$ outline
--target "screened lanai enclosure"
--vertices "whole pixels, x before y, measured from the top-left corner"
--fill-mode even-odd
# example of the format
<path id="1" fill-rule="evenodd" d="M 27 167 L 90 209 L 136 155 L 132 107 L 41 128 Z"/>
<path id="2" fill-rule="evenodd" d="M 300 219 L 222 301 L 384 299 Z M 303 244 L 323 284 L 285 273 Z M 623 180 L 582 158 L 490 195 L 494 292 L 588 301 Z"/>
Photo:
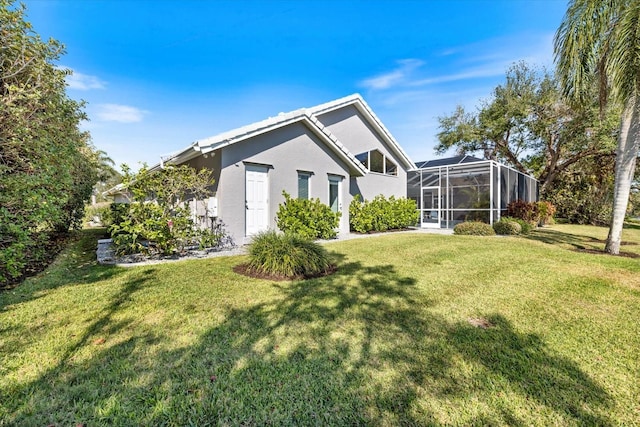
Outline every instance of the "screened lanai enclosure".
<path id="1" fill-rule="evenodd" d="M 408 184 L 407 197 L 416 201 L 420 211 L 420 226 L 427 228 L 451 228 L 460 222 L 476 220 L 492 224 L 500 219 L 501 215 L 505 215 L 508 204 L 517 200 L 532 202 L 538 200 L 538 183 L 534 178 L 494 161 L 480 159 L 469 156 L 457 156 L 455 157 L 415 163 L 418 169 L 408 172 L 407 180 Z"/>

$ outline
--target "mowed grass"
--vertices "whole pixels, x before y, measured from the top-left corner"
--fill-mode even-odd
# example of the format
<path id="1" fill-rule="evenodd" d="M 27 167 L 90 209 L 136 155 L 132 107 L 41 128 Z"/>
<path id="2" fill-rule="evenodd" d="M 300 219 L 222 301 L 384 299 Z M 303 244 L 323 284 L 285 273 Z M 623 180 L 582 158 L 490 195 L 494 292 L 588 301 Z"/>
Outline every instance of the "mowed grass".
<path id="1" fill-rule="evenodd" d="M 398 234 L 326 244 L 339 266 L 335 275 L 304 281 L 275 282 L 244 277 L 231 270 L 247 258 L 233 257 L 127 268 L 98 266 L 93 262 L 97 232 L 84 231 L 47 271 L 0 296 L 0 425 L 199 425 L 640 425 L 640 258 L 608 256 L 584 251 L 604 248 L 605 228 L 556 225 L 525 238 Z M 625 229 L 623 250 L 640 256 L 640 228 Z"/>

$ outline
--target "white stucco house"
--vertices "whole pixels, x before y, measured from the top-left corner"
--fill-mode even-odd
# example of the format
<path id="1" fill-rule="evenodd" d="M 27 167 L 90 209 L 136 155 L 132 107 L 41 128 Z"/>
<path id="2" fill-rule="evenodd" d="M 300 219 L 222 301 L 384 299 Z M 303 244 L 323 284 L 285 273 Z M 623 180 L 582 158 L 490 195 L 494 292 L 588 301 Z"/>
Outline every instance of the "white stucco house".
<path id="1" fill-rule="evenodd" d="M 318 198 L 334 210 L 342 213 L 339 233 L 349 233 L 349 216 L 348 207 L 354 196 L 371 199 L 377 195 L 407 197 L 407 171 L 415 169 L 415 165 L 359 94 L 349 96 L 313 107 L 280 114 L 274 117 L 195 142 L 172 155 L 163 157 L 161 162 L 150 169 L 155 170 L 172 165 L 186 164 L 196 168 L 212 169 L 215 180 L 212 197 L 205 201 L 191 202 L 193 215 L 204 224 L 221 221 L 226 231 L 237 244 L 247 243 L 255 233 L 271 228 L 276 228 L 275 218 L 278 207 L 284 200 L 282 194 L 283 190 L 295 197 Z M 117 191 L 111 194 L 118 198 Z"/>

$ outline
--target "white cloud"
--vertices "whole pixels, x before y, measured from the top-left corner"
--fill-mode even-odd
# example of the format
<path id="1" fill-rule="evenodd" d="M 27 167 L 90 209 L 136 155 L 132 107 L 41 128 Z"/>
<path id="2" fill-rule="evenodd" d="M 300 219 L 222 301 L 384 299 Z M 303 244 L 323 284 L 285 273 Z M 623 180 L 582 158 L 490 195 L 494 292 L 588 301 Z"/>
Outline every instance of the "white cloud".
<path id="1" fill-rule="evenodd" d="M 68 85 L 70 89 L 82 90 L 101 89 L 105 88 L 106 83 L 95 76 L 88 75 L 74 71 L 72 69 L 72 74 L 68 75 L 65 80 Z"/>
<path id="2" fill-rule="evenodd" d="M 97 106 L 97 110 L 96 115 L 99 120 L 104 121 L 112 121 L 124 123 L 131 123 L 143 121 L 143 117 L 149 112 L 132 106 L 113 104 L 101 104 Z"/>
<path id="3" fill-rule="evenodd" d="M 423 79 L 414 81 L 410 83 L 410 86 L 419 86 L 464 80 L 500 76 L 504 75 L 511 62 L 507 62 L 501 61 L 484 67 L 475 68 L 460 72 Z"/>
<path id="4" fill-rule="evenodd" d="M 397 61 L 399 65 L 396 69 L 387 73 L 383 74 L 363 80 L 360 84 L 362 86 L 369 89 L 386 89 L 404 82 L 412 73 L 416 69 L 423 65 L 423 61 L 416 59 L 406 59 Z"/>

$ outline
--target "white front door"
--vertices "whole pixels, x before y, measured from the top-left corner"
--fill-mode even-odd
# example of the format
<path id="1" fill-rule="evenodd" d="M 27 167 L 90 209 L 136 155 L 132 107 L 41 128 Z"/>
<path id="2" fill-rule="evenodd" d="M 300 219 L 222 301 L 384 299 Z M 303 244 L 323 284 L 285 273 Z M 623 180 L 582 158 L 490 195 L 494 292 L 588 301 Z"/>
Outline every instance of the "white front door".
<path id="1" fill-rule="evenodd" d="M 249 236 L 268 229 L 269 224 L 268 193 L 269 195 L 268 176 L 268 170 L 266 167 L 246 165 L 246 170 L 246 235 Z"/>

